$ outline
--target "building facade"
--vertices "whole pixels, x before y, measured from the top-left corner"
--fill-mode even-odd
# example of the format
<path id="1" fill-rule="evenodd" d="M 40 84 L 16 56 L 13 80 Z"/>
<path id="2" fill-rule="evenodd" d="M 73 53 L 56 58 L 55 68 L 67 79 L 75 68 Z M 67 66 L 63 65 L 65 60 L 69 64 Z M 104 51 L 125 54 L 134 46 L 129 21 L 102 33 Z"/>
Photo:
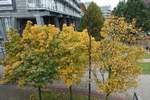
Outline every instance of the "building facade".
<path id="1" fill-rule="evenodd" d="M 76 25 L 77 25 L 77 21 L 80 19 L 81 15 L 80 4 L 80 0 L 0 0 L 0 36 L 4 38 L 5 41 L 7 38 L 6 33 L 9 28 L 14 28 L 18 29 L 19 33 L 22 33 L 27 21 L 29 20 L 33 22 L 33 24 L 45 25 L 46 24 L 53 24 L 57 27 L 62 27 L 63 23 L 64 23 L 68 24 L 73 23 Z"/>
<path id="2" fill-rule="evenodd" d="M 106 18 L 111 15 L 111 6 L 109 5 L 105 5 L 103 6 L 99 6 L 101 10 L 103 16 Z M 86 8 L 87 9 L 91 2 L 86 2 L 84 3 Z"/>
<path id="3" fill-rule="evenodd" d="M 102 12 L 103 16 L 106 18 L 111 15 L 111 6 L 109 5 L 105 5 L 107 6 L 102 6 L 100 7 Z"/>

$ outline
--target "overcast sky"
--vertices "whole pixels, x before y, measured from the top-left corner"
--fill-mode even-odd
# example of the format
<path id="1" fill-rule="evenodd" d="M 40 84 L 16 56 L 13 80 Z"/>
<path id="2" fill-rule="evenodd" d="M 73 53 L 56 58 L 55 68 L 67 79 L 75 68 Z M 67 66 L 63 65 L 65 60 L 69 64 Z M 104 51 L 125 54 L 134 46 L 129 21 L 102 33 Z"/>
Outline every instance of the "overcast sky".
<path id="1" fill-rule="evenodd" d="M 92 1 L 96 2 L 99 6 L 107 5 L 111 5 L 112 10 L 115 6 L 116 8 L 117 3 L 118 5 L 119 0 L 80 0 L 83 2 L 87 2 Z"/>

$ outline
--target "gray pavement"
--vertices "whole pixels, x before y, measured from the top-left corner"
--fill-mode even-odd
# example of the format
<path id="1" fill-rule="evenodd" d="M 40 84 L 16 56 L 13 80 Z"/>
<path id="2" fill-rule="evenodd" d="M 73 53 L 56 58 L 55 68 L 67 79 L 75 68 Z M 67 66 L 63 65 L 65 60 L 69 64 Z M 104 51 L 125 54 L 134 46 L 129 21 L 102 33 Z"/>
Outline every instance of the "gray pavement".
<path id="1" fill-rule="evenodd" d="M 37 90 L 32 88 L 18 88 L 17 86 L 13 85 L 0 85 L 0 100 L 28 100 L 30 95 L 33 93 L 36 93 Z M 130 92 L 123 93 L 113 94 L 112 96 L 120 97 L 122 99 L 109 99 L 112 100 L 134 100 L 132 99 L 133 97 L 133 92 L 136 91 L 139 98 L 139 100 L 150 100 L 150 75 L 141 75 L 139 78 L 139 84 L 137 88 L 133 90 L 128 91 Z M 55 82 L 54 83 L 54 84 L 50 86 L 48 90 L 51 89 L 49 90 L 53 90 L 57 89 L 60 93 L 60 89 L 62 93 L 63 92 L 67 90 L 65 86 L 62 81 L 57 81 Z M 79 93 L 87 95 L 88 92 L 86 90 L 88 86 L 88 84 L 83 84 L 86 82 L 84 81 L 85 82 L 81 81 L 84 82 L 77 87 L 74 87 L 74 91 L 77 93 Z M 93 92 L 93 95 L 97 95 L 101 96 L 104 94 L 98 94 L 95 92 Z M 95 90 L 93 87 L 93 91 Z"/>
<path id="2" fill-rule="evenodd" d="M 13 85 L 0 85 L 0 100 L 29 100 L 31 94 L 35 93 L 35 88 L 34 90 L 31 88 L 18 88 L 17 86 Z"/>
<path id="3" fill-rule="evenodd" d="M 0 65 L 0 79 L 3 75 L 3 67 L 4 66 Z"/>
<path id="4" fill-rule="evenodd" d="M 150 100 L 150 75 L 141 75 L 139 78 L 139 85 L 136 90 L 137 90 L 137 94 L 139 95 L 141 100 Z"/>
<path id="5" fill-rule="evenodd" d="M 121 97 L 123 99 L 117 99 L 120 100 L 132 100 L 134 91 L 136 91 L 139 98 L 139 100 L 150 100 L 150 75 L 141 75 L 139 78 L 139 84 L 137 88 L 133 90 L 129 90 L 131 91 L 125 93 L 113 94 L 114 97 L 116 95 Z M 28 100 L 29 96 L 34 92 L 35 94 L 35 90 L 33 90 L 30 88 L 19 88 L 15 86 L 1 85 L 0 86 L 0 100 Z M 89 73 L 86 73 L 84 78 L 82 78 L 81 84 L 75 87 L 76 90 L 77 88 L 77 91 L 81 89 L 89 90 L 88 89 L 88 79 L 86 78 L 88 74 Z M 65 86 L 62 81 L 57 81 L 52 85 L 50 86 L 58 88 L 58 90 L 63 87 L 65 87 Z M 96 89 L 95 82 L 91 82 L 93 83 L 92 86 L 93 87 L 92 90 L 95 91 Z M 2 66 L 0 66 L 0 70 L 1 68 L 2 70 Z M 1 70 L 0 71 L 1 74 Z"/>

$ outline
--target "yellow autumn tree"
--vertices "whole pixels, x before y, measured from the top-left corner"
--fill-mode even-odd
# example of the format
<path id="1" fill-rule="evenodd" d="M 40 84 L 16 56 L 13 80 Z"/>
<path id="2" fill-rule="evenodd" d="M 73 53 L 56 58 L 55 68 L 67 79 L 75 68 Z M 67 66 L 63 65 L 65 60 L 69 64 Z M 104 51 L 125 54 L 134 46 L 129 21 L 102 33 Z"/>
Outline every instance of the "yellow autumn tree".
<path id="1" fill-rule="evenodd" d="M 72 93 L 71 87 L 76 84 L 80 82 L 80 79 L 84 73 L 84 69 L 86 68 L 87 62 L 87 44 L 86 46 L 88 39 L 88 34 L 87 34 L 83 32 L 76 32 L 72 26 L 68 26 L 64 25 L 63 29 L 60 33 L 55 40 L 53 44 L 54 44 L 54 53 L 57 61 L 59 65 L 59 71 L 58 69 L 60 80 L 61 78 L 69 89 L 70 87 L 70 99 L 72 99 Z"/>
<path id="2" fill-rule="evenodd" d="M 70 100 L 72 99 L 72 91 L 71 87 L 74 85 L 76 85 L 81 82 L 80 81 L 81 77 L 84 75 L 86 70 L 87 70 L 88 58 L 88 35 L 86 31 L 80 32 L 75 31 L 73 27 L 72 26 L 68 26 L 64 25 L 63 29 L 55 40 L 54 44 L 54 48 L 56 59 L 59 65 L 59 75 L 60 79 L 62 79 L 66 85 L 70 90 Z M 96 44 L 96 42 L 94 38 L 92 38 L 93 43 Z M 94 49 L 93 50 L 94 52 Z"/>
<path id="3" fill-rule="evenodd" d="M 112 38 L 110 39 L 116 40 L 129 44 L 134 43 L 136 40 L 137 39 L 142 37 L 143 36 L 143 32 L 142 30 L 137 28 L 136 25 L 136 21 L 134 18 L 133 21 L 130 23 L 128 23 L 126 22 L 124 17 L 123 17 L 112 16 L 108 17 L 105 21 L 100 33 L 102 37 L 107 38 L 105 37 L 110 38 Z"/>
<path id="4" fill-rule="evenodd" d="M 14 31 L 10 31 L 9 34 L 9 41 L 5 43 L 6 56 L 4 60 L 5 71 L 4 76 L 4 81 L 2 82 L 9 83 L 16 83 L 22 86 L 25 85 L 32 85 L 39 88 L 39 98 L 40 100 L 42 99 L 41 94 L 41 87 L 45 86 L 46 85 L 54 79 L 57 73 L 57 68 L 56 64 L 53 59 L 53 53 L 51 47 L 52 42 L 55 36 L 58 34 L 59 30 L 53 26 L 51 25 L 46 26 L 32 25 L 32 23 L 30 22 L 28 22 L 21 38 L 18 33 Z"/>
<path id="5" fill-rule="evenodd" d="M 144 53 L 144 49 L 134 46 L 129 46 L 115 40 L 114 40 L 105 39 L 100 42 L 99 52 L 99 59 L 97 59 L 97 66 L 95 69 L 95 74 L 94 74 L 96 78 L 98 92 L 99 91 L 106 93 L 106 100 L 108 100 L 108 96 L 112 93 L 119 92 L 127 91 L 129 88 L 136 87 L 137 85 L 137 80 L 138 76 L 141 72 L 140 65 L 140 61 L 143 57 Z M 99 73 L 101 74 L 98 74 Z M 101 75 L 103 76 L 100 76 Z"/>

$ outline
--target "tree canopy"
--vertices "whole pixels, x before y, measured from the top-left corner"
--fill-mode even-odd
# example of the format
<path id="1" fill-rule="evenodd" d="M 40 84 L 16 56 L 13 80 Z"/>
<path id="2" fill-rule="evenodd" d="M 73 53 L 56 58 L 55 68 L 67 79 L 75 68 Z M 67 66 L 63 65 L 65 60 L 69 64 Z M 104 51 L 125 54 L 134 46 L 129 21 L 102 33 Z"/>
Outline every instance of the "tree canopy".
<path id="1" fill-rule="evenodd" d="M 143 36 L 143 31 L 140 29 L 136 27 L 136 21 L 134 18 L 131 23 L 128 23 L 125 19 L 124 17 L 110 16 L 109 18 L 105 20 L 104 24 L 101 30 L 101 36 L 105 38 L 109 38 L 113 40 L 118 40 L 118 41 L 130 44 L 130 43 L 134 43 L 135 41 Z"/>
<path id="2" fill-rule="evenodd" d="M 101 36 L 100 35 L 100 31 L 103 25 L 104 19 L 102 15 L 100 7 L 99 7 L 93 2 L 92 2 L 87 9 L 87 11 L 86 11 L 84 16 L 83 17 L 82 21 L 83 27 L 83 29 L 87 29 L 90 34 L 97 40 L 100 40 Z"/>
<path id="3" fill-rule="evenodd" d="M 150 22 L 150 18 L 149 13 L 150 15 L 149 8 L 150 6 L 149 5 L 147 6 L 144 2 L 143 0 L 128 0 L 127 2 L 123 1 L 120 1 L 120 2 L 117 7 L 113 10 L 113 15 L 122 17 L 126 17 L 124 18 L 128 21 L 126 22 L 132 22 L 133 19 L 136 19 L 136 24 L 139 28 L 141 27 L 144 31 L 148 32 L 146 31 L 150 31 L 150 27 L 149 22 Z"/>
<path id="4" fill-rule="evenodd" d="M 54 51 L 56 59 L 59 65 L 59 78 L 63 80 L 67 87 L 69 87 L 76 84 L 80 82 L 81 77 L 85 74 L 85 70 L 87 70 L 88 58 L 88 41 L 89 41 L 88 37 L 88 33 L 86 31 L 80 32 L 74 31 L 74 28 L 71 26 L 67 26 L 65 25 L 62 30 L 53 43 L 55 47 L 54 46 Z M 92 44 L 93 44 L 92 48 L 92 52 L 95 52 L 98 45 L 94 38 L 92 38 Z M 93 53 L 93 57 L 95 54 L 96 53 Z"/>
<path id="5" fill-rule="evenodd" d="M 107 100 L 109 95 L 112 93 L 118 92 L 122 92 L 126 91 L 130 88 L 135 87 L 137 86 L 138 76 L 141 72 L 140 61 L 141 59 L 141 62 L 144 54 L 144 50 L 141 47 L 131 46 L 124 44 L 115 40 L 114 40 L 105 39 L 100 42 L 99 53 L 99 61 L 97 64 L 97 68 L 93 69 L 95 70 L 95 74 L 97 81 L 97 87 L 98 91 L 100 91 L 106 93 L 106 100 Z"/>
<path id="6" fill-rule="evenodd" d="M 57 61 L 59 65 L 59 69 L 58 73 L 60 78 L 61 79 L 63 80 L 67 87 L 69 87 L 76 84 L 80 82 L 80 78 L 81 78 L 83 74 L 87 64 L 87 50 L 88 50 L 86 45 L 88 41 L 88 34 L 86 34 L 83 32 L 76 32 L 72 26 L 66 26 L 66 24 L 63 28 L 63 29 L 55 40 L 53 44 L 54 44 L 54 51 L 56 58 Z"/>
<path id="7" fill-rule="evenodd" d="M 138 74 L 139 76 L 141 72 L 140 64 L 139 64 L 141 59 L 143 58 L 144 53 L 144 49 L 140 47 L 132 45 L 129 44 L 133 43 L 137 38 L 140 38 L 140 34 L 142 31 L 136 27 L 135 23 L 136 23 L 134 19 L 133 20 L 130 24 L 126 22 L 124 17 L 122 17 L 110 16 L 109 18 L 105 20 L 104 24 L 101 30 L 101 37 L 102 35 L 104 39 L 99 42 L 99 46 L 96 54 L 98 55 L 95 61 L 96 64 L 93 72 L 96 79 L 98 92 L 99 91 L 106 93 L 106 100 L 108 100 L 108 96 L 112 93 L 118 92 L 122 92 L 128 90 L 129 88 L 136 87 L 137 85 Z"/>
<path id="8" fill-rule="evenodd" d="M 55 78 L 56 74 L 57 66 L 53 59 L 53 54 L 51 51 L 51 43 L 53 39 L 56 35 L 58 31 L 58 29 L 51 25 L 47 26 L 42 26 L 34 25 L 33 27 L 31 22 L 28 22 L 25 29 L 23 33 L 23 36 L 21 37 L 14 31 L 10 31 L 9 34 L 9 41 L 5 43 L 6 56 L 4 60 L 5 70 L 4 77 L 4 81 L 7 82 L 16 83 L 20 85 L 26 85 L 26 84 L 35 86 L 40 87 L 44 86 L 50 82 Z"/>

